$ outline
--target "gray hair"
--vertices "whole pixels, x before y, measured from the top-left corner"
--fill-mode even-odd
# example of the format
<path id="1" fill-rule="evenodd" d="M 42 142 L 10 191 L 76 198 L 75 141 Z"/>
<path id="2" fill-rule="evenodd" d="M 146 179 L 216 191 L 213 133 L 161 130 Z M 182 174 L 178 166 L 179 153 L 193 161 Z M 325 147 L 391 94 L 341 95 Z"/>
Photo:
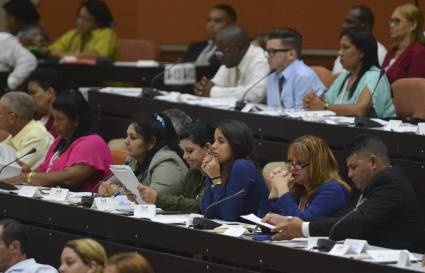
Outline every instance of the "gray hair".
<path id="1" fill-rule="evenodd" d="M 183 111 L 182 110 L 173 108 L 174 109 L 170 109 L 162 111 L 162 113 L 166 115 L 170 120 L 176 132 L 179 137 L 184 131 L 192 122 L 192 118 Z"/>
<path id="2" fill-rule="evenodd" d="M 9 92 L 2 96 L 1 100 L 5 103 L 9 111 L 15 113 L 20 119 L 28 121 L 32 120 L 34 118 L 35 110 L 34 104 L 32 98 L 29 94 L 19 91 L 13 91 Z"/>

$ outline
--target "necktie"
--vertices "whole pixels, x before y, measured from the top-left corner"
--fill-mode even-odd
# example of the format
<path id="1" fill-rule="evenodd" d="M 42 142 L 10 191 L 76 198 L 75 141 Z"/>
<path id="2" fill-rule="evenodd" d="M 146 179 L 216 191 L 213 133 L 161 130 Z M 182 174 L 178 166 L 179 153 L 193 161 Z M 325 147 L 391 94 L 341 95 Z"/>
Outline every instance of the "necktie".
<path id="1" fill-rule="evenodd" d="M 239 85 L 238 84 L 240 79 L 241 74 L 240 76 L 240 70 L 237 66 L 235 69 L 235 81 L 234 85 L 235 87 Z"/>
<path id="2" fill-rule="evenodd" d="M 281 102 L 282 107 L 285 107 L 284 103 L 283 94 L 283 85 L 285 82 L 285 78 L 284 76 L 280 76 L 278 80 L 279 95 L 279 99 Z"/>

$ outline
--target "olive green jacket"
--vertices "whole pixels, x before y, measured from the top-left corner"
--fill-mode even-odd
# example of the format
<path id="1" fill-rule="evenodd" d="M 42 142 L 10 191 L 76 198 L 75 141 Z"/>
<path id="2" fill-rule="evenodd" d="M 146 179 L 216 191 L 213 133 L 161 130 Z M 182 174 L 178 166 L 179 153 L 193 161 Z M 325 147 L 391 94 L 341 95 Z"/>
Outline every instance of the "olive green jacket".
<path id="1" fill-rule="evenodd" d="M 196 170 L 189 170 L 184 180 L 183 185 L 183 191 L 182 195 L 172 195 L 168 194 L 158 193 L 156 202 L 156 206 L 164 210 L 169 211 L 179 211 L 187 213 L 194 212 L 199 212 L 200 203 L 204 190 L 204 185 L 205 177 L 200 171 Z"/>

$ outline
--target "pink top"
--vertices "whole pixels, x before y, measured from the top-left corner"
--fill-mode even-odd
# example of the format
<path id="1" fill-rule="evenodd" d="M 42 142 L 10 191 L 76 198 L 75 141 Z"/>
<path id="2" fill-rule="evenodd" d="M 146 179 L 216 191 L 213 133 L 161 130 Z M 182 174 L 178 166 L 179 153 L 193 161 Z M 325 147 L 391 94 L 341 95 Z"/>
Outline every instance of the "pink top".
<path id="1" fill-rule="evenodd" d="M 49 172 L 60 171 L 64 169 L 78 164 L 82 164 L 90 166 L 98 170 L 97 174 L 77 188 L 73 188 L 72 191 L 83 192 L 89 192 L 96 191 L 98 181 L 102 180 L 110 175 L 111 173 L 109 166 L 112 162 L 110 150 L 104 140 L 97 134 L 90 135 L 81 137 L 76 140 L 59 156 L 55 155 L 54 151 L 61 139 L 61 136 L 57 137 L 51 146 L 50 146 L 44 161 L 38 169 L 41 172 Z"/>

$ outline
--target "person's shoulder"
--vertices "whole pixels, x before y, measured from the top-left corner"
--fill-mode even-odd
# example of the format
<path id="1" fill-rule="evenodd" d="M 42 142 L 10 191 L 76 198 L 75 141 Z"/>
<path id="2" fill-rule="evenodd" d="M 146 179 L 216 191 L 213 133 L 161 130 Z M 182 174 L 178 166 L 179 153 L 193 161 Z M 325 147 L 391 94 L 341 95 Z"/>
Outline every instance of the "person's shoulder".
<path id="1" fill-rule="evenodd" d="M 101 149 L 102 151 L 106 149 L 110 150 L 109 149 L 106 143 L 102 137 L 95 133 L 93 134 L 87 135 L 77 138 L 79 139 L 74 140 L 72 144 L 71 143 L 70 148 L 81 148 L 93 150 L 97 150 Z"/>
<path id="2" fill-rule="evenodd" d="M 346 192 L 347 190 L 342 184 L 335 180 L 330 180 L 326 182 L 319 186 L 318 191 L 331 190 Z"/>
<path id="3" fill-rule="evenodd" d="M 18 42 L 17 38 L 13 35 L 9 33 L 5 32 L 0 32 L 0 40 L 9 41 L 14 41 Z"/>
<path id="4" fill-rule="evenodd" d="M 423 44 L 419 42 L 414 42 L 416 43 L 412 44 L 411 49 L 411 54 L 414 55 L 421 55 L 425 54 L 425 44 Z"/>
<path id="5" fill-rule="evenodd" d="M 93 36 L 114 36 L 116 35 L 115 30 L 109 27 L 104 27 L 102 28 L 95 29 L 92 33 L 93 33 Z"/>
<path id="6" fill-rule="evenodd" d="M 232 168 L 239 168 L 247 170 L 251 169 L 255 169 L 256 171 L 256 167 L 254 163 L 250 160 L 246 159 L 238 159 L 234 161 L 232 165 Z"/>
<path id="7" fill-rule="evenodd" d="M 302 60 L 298 60 L 296 63 L 295 69 L 296 71 L 295 75 L 299 78 L 303 79 L 308 78 L 313 78 L 318 77 L 317 75 L 311 67 L 305 64 Z"/>
<path id="8" fill-rule="evenodd" d="M 178 154 L 173 150 L 166 146 L 164 146 L 156 152 L 152 159 L 150 164 L 151 166 L 160 164 L 164 162 L 175 162 L 184 164 L 182 160 Z"/>

